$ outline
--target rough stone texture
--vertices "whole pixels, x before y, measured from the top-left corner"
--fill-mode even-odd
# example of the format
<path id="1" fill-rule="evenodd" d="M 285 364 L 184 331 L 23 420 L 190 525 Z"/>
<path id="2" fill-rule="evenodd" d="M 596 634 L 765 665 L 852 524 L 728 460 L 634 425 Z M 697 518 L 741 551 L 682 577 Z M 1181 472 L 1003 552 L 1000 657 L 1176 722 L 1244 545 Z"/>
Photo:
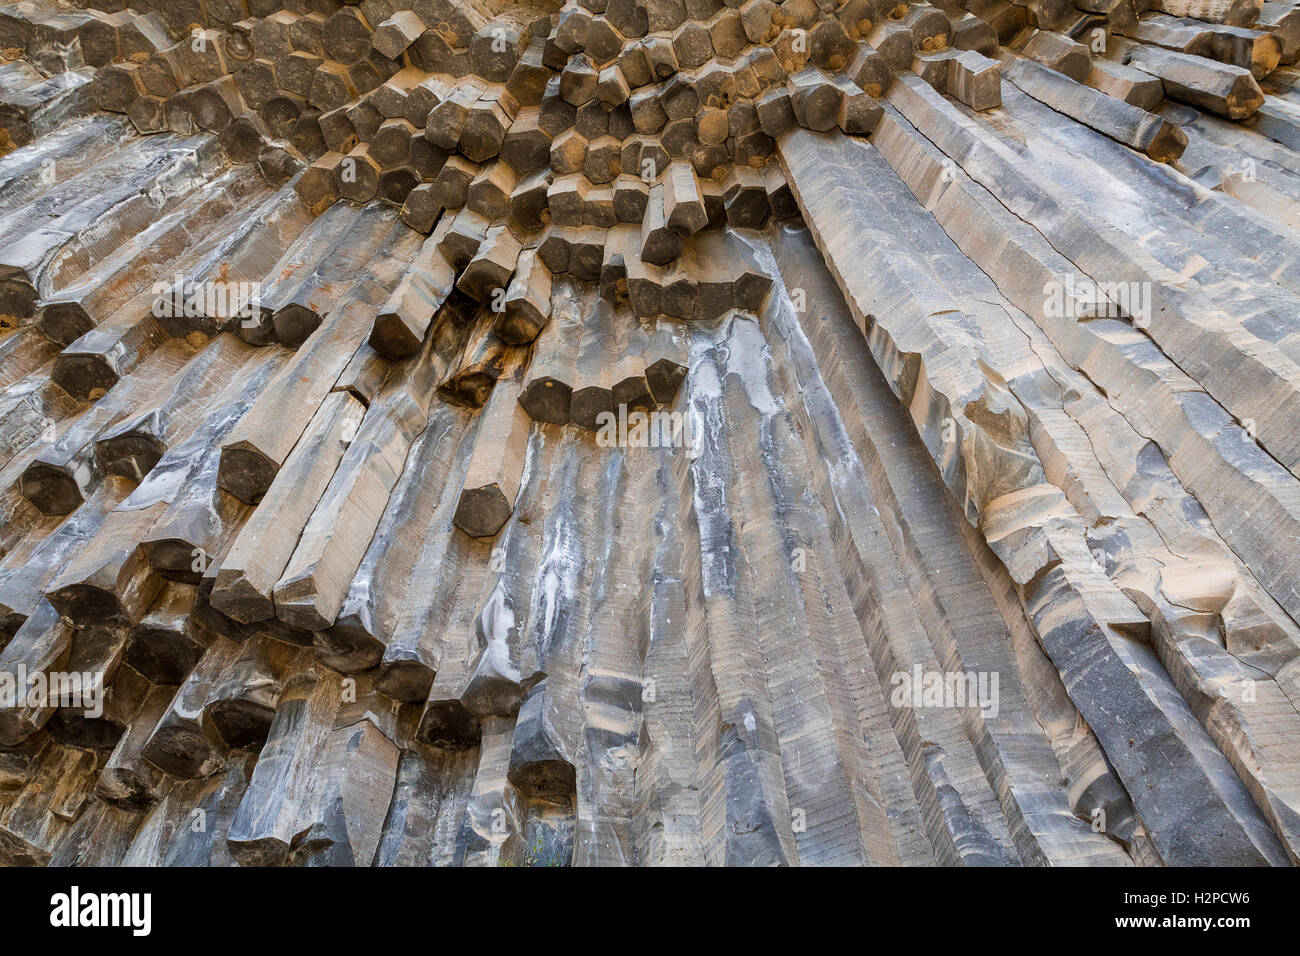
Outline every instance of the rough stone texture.
<path id="1" fill-rule="evenodd" d="M 22 0 L 0 12 L 0 865 L 1287 865 L 1300 846 L 1300 174 L 1300 14 L 1275 0 L 1164 0 L 1159 4 L 907 4 L 530 2 L 196 3 L 146 0 L 112 12 L 64 0 Z M 36 692 L 71 673 L 88 676 L 91 702 Z"/>

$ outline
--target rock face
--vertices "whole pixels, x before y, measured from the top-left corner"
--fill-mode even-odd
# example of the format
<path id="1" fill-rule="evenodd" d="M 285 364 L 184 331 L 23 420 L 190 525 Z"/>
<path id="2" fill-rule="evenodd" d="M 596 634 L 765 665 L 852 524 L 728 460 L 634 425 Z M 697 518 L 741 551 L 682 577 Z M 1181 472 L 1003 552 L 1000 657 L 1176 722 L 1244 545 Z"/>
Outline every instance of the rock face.
<path id="1" fill-rule="evenodd" d="M 0 860 L 5 865 L 1292 865 L 1300 848 L 1300 83 L 1300 10 L 1289 2 L 961 3 L 383 0 L 21 1 L 0 6 Z"/>

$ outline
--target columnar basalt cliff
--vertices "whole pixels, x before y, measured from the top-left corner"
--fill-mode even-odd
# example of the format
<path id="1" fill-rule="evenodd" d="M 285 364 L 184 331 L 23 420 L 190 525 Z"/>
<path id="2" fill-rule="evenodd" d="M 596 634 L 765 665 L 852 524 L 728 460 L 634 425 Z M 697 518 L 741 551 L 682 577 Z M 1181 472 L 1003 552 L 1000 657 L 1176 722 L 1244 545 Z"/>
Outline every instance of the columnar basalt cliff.
<path id="1" fill-rule="evenodd" d="M 22 0 L 0 6 L 0 856 L 5 865 L 1292 865 L 1300 853 L 1300 9 L 1292 0 L 957 0 L 943 4 L 841 0 Z"/>

